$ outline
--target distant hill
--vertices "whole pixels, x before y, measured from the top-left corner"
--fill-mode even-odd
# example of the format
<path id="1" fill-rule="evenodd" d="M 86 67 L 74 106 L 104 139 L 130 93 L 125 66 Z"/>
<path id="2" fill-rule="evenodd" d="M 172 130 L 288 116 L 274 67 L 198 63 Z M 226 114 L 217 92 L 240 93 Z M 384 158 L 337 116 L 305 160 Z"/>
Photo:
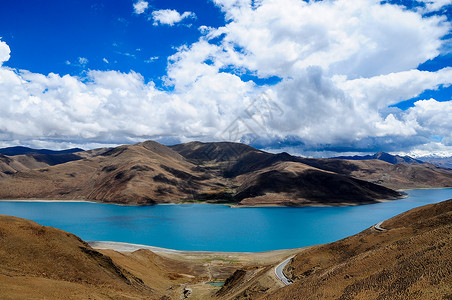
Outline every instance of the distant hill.
<path id="1" fill-rule="evenodd" d="M 381 226 L 387 231 L 377 231 L 372 227 L 362 232 L 336 242 L 312 247 L 297 254 L 285 268 L 284 272 L 293 282 L 290 286 L 280 287 L 274 283 L 273 275 L 274 269 L 265 269 L 259 273 L 253 269 L 238 270 L 227 280 L 225 285 L 216 295 L 221 299 L 251 300 L 256 299 L 280 300 L 293 299 L 414 299 L 450 299 L 452 295 L 452 207 L 452 199 L 443 202 L 416 208 L 385 221 Z"/>
<path id="2" fill-rule="evenodd" d="M 335 159 L 359 160 L 367 160 L 376 159 L 384 161 L 392 164 L 407 163 L 414 163 L 421 164 L 424 162 L 423 161 L 407 156 L 392 155 L 388 153 L 384 152 L 379 152 L 377 153 L 372 155 L 358 156 L 346 156 L 332 157 Z"/>
<path id="3" fill-rule="evenodd" d="M 427 162 L 438 166 L 444 168 L 448 169 L 452 169 L 452 157 L 421 157 L 420 159 L 425 162 Z"/>
<path id="4" fill-rule="evenodd" d="M 31 154 L 43 154 L 47 155 L 64 154 L 68 154 L 85 151 L 83 149 L 79 148 L 74 148 L 63 150 L 58 150 L 60 151 L 55 150 L 41 149 L 35 149 L 26 147 L 18 146 L 14 146 L 16 147 L 12 147 L 2 148 L 0 150 L 0 154 L 1 154 L 9 156 L 24 155 Z"/>
<path id="5" fill-rule="evenodd" d="M 253 206 L 278 205 L 291 206 L 322 205 L 350 205 L 374 203 L 383 199 L 397 199 L 403 195 L 394 189 L 426 187 L 452 187 L 452 170 L 447 170 L 428 164 L 393 164 L 379 160 L 311 159 L 290 155 L 286 153 L 272 154 L 243 144 L 226 142 L 212 143 L 193 142 L 168 147 L 153 141 L 141 143 L 72 153 L 44 154 L 35 153 L 12 156 L 0 155 L 0 199 L 77 199 L 111 203 L 152 205 L 162 203 L 203 202 Z"/>

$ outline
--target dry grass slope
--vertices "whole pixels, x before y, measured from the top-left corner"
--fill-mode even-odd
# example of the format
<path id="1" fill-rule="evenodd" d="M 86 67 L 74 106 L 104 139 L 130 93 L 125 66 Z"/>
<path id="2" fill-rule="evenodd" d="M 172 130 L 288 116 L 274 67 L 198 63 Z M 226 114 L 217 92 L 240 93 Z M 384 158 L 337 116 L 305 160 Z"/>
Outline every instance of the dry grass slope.
<path id="1" fill-rule="evenodd" d="M 444 202 L 418 208 L 402 214 L 384 222 L 382 226 L 389 230 L 380 232 L 371 228 L 351 237 L 333 243 L 315 247 L 297 255 L 287 267 L 286 272 L 290 274 L 295 283 L 263 298 L 268 299 L 452 299 L 452 199 Z"/>
<path id="2" fill-rule="evenodd" d="M 0 293 L 2 299 L 15 299 L 72 298 L 87 299 L 90 294 L 95 299 L 111 298 L 116 299 L 136 298 L 141 299 L 155 299 L 159 294 L 140 279 L 113 262 L 111 258 L 93 249 L 87 244 L 72 234 L 53 228 L 42 226 L 34 222 L 18 218 L 6 216 L 0 216 Z"/>

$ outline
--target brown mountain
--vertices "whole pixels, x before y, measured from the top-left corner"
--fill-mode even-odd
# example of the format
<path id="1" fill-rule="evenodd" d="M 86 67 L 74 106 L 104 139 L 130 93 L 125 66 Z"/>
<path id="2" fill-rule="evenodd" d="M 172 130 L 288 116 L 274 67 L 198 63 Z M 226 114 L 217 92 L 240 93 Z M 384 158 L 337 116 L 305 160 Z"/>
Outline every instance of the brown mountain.
<path id="1" fill-rule="evenodd" d="M 8 198 L 78 199 L 129 204 L 147 204 L 166 203 L 188 197 L 194 189 L 203 190 L 203 185 L 214 185 L 218 182 L 211 180 L 208 173 L 197 171 L 196 166 L 186 161 L 181 155 L 167 147 L 157 143 L 149 141 L 135 145 L 118 147 L 101 152 L 83 159 L 52 166 L 18 172 L 0 180 L 1 191 L 0 198 Z"/>
<path id="2" fill-rule="evenodd" d="M 358 234 L 333 243 L 312 247 L 297 254 L 285 268 L 285 273 L 292 279 L 293 284 L 282 288 L 268 280 L 273 276 L 272 270 L 258 272 L 248 269 L 244 269 L 233 274 L 222 289 L 217 294 L 220 299 L 307 299 L 451 299 L 452 292 L 452 199 L 441 203 L 424 206 L 414 209 L 383 222 L 381 226 L 386 231 L 377 231 L 372 227 Z"/>
<path id="3" fill-rule="evenodd" d="M 317 159 L 301 158 L 300 161 L 311 166 L 337 173 L 368 181 L 374 183 L 393 189 L 433 188 L 444 187 L 452 187 L 452 170 L 446 169 L 427 163 L 420 164 L 404 163 L 393 164 L 378 159 L 364 160 L 328 159 Z"/>
<path id="4" fill-rule="evenodd" d="M 435 187 L 452 186 L 452 171 L 428 165 L 398 164 L 394 165 L 378 160 L 353 161 L 336 159 L 308 159 L 292 156 L 286 153 L 272 154 L 238 143 L 206 143 L 194 142 L 168 147 L 152 141 L 142 143 L 73 153 L 28 154 L 13 156 L 0 156 L 0 199 L 53 199 L 70 200 L 75 199 L 127 204 L 179 203 L 185 201 L 206 201 L 214 203 L 232 203 L 240 205 L 350 205 L 372 203 L 381 199 L 394 199 L 402 195 L 390 188 Z"/>

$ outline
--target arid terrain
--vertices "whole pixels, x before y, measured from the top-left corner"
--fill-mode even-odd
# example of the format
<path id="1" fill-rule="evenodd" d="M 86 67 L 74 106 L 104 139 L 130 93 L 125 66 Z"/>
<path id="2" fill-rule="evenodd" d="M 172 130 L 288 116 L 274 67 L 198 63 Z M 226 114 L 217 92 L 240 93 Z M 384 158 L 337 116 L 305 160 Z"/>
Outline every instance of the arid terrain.
<path id="1" fill-rule="evenodd" d="M 292 156 L 286 153 L 273 154 L 259 150 L 243 144 L 223 142 L 217 143 L 206 143 L 194 142 L 168 147 L 153 141 L 138 144 L 84 151 L 73 149 L 68 152 L 45 152 L 16 151 L 17 155 L 11 150 L 5 155 L 0 155 L 0 199 L 35 199 L 84 200 L 111 203 L 149 205 L 163 203 L 199 202 L 218 203 L 247 206 L 268 205 L 303 206 L 308 205 L 352 205 L 374 203 L 379 200 L 401 198 L 402 194 L 397 189 L 452 187 L 452 170 L 443 169 L 434 165 L 409 161 L 395 164 L 380 160 L 311 159 Z"/>
<path id="2" fill-rule="evenodd" d="M 54 228 L 42 226 L 32 221 L 8 216 L 0 216 L 0 294 L 2 299 L 256 299 L 451 299 L 452 292 L 452 199 L 440 203 L 417 208 L 383 222 L 381 232 L 372 227 L 358 234 L 333 243 L 301 249 L 282 250 L 258 253 L 196 252 L 170 251 L 158 248 L 155 252 L 145 249 L 118 252 L 113 249 L 95 249 L 74 235 Z M 283 270 L 294 283 L 286 287 L 275 275 L 275 267 L 287 258 L 295 256 Z M 222 288 L 211 283 L 225 283 Z"/>

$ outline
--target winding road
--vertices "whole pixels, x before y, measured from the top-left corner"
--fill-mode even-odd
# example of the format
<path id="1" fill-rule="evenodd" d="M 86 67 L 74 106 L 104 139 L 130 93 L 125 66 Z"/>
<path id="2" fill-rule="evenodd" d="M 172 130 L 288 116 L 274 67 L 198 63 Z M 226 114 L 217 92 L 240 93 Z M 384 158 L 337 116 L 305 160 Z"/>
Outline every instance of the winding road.
<path id="1" fill-rule="evenodd" d="M 286 285 L 288 285 L 292 283 L 292 280 L 285 276 L 284 272 L 283 271 L 284 268 L 290 261 L 294 256 L 292 256 L 282 262 L 277 266 L 276 265 L 275 272 L 276 276 Z"/>
<path id="2" fill-rule="evenodd" d="M 283 270 L 284 268 L 290 261 L 295 255 L 288 258 L 275 267 L 275 274 L 285 285 L 289 285 L 293 283 L 291 279 L 290 279 L 284 274 Z M 381 226 L 384 221 L 380 221 L 380 222 L 375 225 L 374 224 L 374 229 L 378 231 L 384 231 L 388 230 L 381 227 Z"/>
<path id="3" fill-rule="evenodd" d="M 384 221 L 380 221 L 380 222 L 375 225 L 374 224 L 374 229 L 378 230 L 379 231 L 384 231 L 387 229 L 381 228 L 381 226 Z"/>

